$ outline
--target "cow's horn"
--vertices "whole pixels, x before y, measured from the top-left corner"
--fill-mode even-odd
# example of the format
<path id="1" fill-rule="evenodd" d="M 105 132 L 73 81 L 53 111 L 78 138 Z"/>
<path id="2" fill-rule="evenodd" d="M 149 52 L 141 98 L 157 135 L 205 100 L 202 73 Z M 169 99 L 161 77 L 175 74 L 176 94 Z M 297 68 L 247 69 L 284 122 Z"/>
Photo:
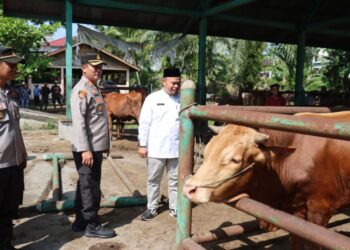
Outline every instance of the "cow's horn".
<path id="1" fill-rule="evenodd" d="M 262 144 L 266 142 L 269 138 L 270 137 L 266 134 L 262 133 L 256 133 L 254 139 L 255 143 L 260 144 Z"/>
<path id="2" fill-rule="evenodd" d="M 220 126 L 210 125 L 208 126 L 211 131 L 216 134 L 218 134 L 222 131 L 223 127 L 224 126 Z"/>

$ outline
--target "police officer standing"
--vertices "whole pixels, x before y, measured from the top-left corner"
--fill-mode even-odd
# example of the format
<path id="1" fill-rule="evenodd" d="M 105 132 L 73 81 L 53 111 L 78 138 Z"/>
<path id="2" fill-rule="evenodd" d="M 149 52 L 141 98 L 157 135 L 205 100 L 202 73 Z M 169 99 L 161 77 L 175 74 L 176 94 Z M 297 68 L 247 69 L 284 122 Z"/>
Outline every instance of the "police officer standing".
<path id="1" fill-rule="evenodd" d="M 72 226 L 74 232 L 85 231 L 85 236 L 91 237 L 110 238 L 116 236 L 114 230 L 104 227 L 98 220 L 98 211 L 100 206 L 101 196 L 100 184 L 101 178 L 101 168 L 103 157 L 103 153 L 109 154 L 110 144 L 108 123 L 105 103 L 101 94 L 97 86 L 97 83 L 101 77 L 102 73 L 102 65 L 106 63 L 102 60 L 98 54 L 87 54 L 81 56 L 81 62 L 83 74 L 81 79 L 72 90 L 71 101 L 73 132 L 72 147 L 75 164 L 79 175 L 75 201 L 75 207 L 76 219 Z"/>
<path id="2" fill-rule="evenodd" d="M 27 162 L 27 155 L 20 128 L 19 121 L 19 106 L 17 102 L 11 94 L 7 84 L 8 80 L 14 80 L 17 72 L 17 64 L 23 62 L 23 59 L 17 56 L 12 49 L 0 47 L 0 250 L 6 250 L 15 249 L 11 244 L 13 227 L 12 220 L 17 214 L 18 208 L 22 201 L 24 186 L 24 177 L 23 170 L 26 166 Z"/>

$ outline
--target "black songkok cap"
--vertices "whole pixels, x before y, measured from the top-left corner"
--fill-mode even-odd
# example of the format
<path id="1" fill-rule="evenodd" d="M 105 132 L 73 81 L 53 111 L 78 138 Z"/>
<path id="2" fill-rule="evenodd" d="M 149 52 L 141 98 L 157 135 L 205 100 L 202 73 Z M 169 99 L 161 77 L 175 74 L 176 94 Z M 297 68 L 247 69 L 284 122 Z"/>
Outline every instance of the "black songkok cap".
<path id="1" fill-rule="evenodd" d="M 166 68 L 165 70 L 164 68 L 163 74 L 163 78 L 168 77 L 180 77 L 181 75 L 179 68 Z"/>

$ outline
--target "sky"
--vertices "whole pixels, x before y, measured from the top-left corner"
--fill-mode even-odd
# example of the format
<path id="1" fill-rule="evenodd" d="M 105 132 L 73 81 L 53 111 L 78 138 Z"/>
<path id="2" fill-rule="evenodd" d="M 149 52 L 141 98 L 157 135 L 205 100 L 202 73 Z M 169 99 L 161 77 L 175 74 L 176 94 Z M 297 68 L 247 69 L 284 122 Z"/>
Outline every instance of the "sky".
<path id="1" fill-rule="evenodd" d="M 53 39 L 58 39 L 66 36 L 66 29 L 63 27 L 59 28 L 53 35 Z M 73 23 L 73 27 L 72 28 L 73 32 L 73 36 L 76 36 L 77 34 L 77 30 L 78 26 L 77 23 Z M 91 25 L 83 24 L 83 26 L 93 29 L 93 25 Z"/>

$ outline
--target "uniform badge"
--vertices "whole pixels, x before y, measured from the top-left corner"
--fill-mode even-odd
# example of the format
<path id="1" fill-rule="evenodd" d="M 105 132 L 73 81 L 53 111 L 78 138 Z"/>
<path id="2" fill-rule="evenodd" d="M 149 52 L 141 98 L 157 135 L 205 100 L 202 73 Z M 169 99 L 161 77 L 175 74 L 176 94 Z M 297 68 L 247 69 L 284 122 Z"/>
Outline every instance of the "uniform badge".
<path id="1" fill-rule="evenodd" d="M 103 110 L 103 104 L 101 103 L 97 105 L 96 108 L 97 113 L 101 113 Z"/>
<path id="2" fill-rule="evenodd" d="M 84 98 L 87 96 L 87 91 L 83 90 L 79 90 L 78 94 L 79 98 L 83 99 Z"/>
<path id="3" fill-rule="evenodd" d="M 99 103 L 104 103 L 104 102 L 103 98 L 99 97 L 98 97 L 96 98 L 95 99 L 96 103 L 101 104 Z"/>

